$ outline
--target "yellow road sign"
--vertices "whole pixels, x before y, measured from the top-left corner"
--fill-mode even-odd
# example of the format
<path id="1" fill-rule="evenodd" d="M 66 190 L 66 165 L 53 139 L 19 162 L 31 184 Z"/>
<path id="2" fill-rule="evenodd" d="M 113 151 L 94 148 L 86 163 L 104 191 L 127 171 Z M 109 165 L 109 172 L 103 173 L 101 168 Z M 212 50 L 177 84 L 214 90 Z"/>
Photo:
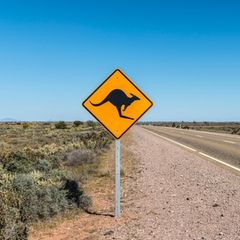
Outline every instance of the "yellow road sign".
<path id="1" fill-rule="evenodd" d="M 145 112 L 151 108 L 153 104 L 149 98 L 120 70 L 116 69 L 85 101 L 83 103 L 84 108 L 90 112 L 117 140 L 132 127 L 145 113 Z"/>

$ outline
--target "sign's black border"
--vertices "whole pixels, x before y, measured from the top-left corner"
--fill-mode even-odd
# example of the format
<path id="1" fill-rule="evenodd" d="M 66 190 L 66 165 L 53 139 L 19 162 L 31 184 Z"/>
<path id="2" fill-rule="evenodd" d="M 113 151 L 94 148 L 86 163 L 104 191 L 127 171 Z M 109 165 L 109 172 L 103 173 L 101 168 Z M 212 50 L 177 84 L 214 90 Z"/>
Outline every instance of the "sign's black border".
<path id="1" fill-rule="evenodd" d="M 96 119 L 102 124 L 115 139 L 119 139 L 135 124 L 149 109 L 153 106 L 153 102 L 135 85 L 121 70 L 117 68 L 117 69 L 114 70 L 112 74 L 108 76 L 106 80 L 95 89 L 92 93 L 82 104 L 83 107 Z M 143 113 L 143 114 L 138 117 L 122 134 L 118 137 L 115 136 L 100 120 L 84 106 L 84 105 L 95 92 L 113 75 L 113 74 L 118 71 L 135 87 L 151 104 Z"/>

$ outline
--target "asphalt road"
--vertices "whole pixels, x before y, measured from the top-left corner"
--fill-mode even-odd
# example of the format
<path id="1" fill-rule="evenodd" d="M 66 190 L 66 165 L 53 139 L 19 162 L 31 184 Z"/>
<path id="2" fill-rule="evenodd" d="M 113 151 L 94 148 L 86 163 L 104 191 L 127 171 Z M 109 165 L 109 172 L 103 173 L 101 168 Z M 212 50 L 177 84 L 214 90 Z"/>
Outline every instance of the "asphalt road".
<path id="1" fill-rule="evenodd" d="M 187 130 L 168 127 L 148 126 L 143 126 L 143 127 L 160 135 L 164 137 L 172 140 L 191 148 L 201 154 L 205 154 L 209 156 L 225 162 L 234 166 L 240 169 L 240 136 L 234 135 L 217 133 L 207 132 L 192 130 Z"/>

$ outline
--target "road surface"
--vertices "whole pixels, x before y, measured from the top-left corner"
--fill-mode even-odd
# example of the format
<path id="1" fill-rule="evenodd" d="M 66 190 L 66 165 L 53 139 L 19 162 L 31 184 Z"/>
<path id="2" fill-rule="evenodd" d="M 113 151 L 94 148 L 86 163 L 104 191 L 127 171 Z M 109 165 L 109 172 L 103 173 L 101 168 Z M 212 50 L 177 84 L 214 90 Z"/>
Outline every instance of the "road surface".
<path id="1" fill-rule="evenodd" d="M 145 240 L 159 239 L 166 240 L 240 240 L 240 230 L 239 226 L 240 216 L 240 208 L 239 204 L 240 194 L 240 180 L 239 176 L 228 170 L 202 158 L 202 156 L 174 144 L 148 132 L 141 127 L 135 127 L 132 131 L 134 138 L 133 145 L 128 147 L 135 153 L 135 160 L 139 162 L 140 174 L 135 174 L 131 178 L 127 180 L 123 186 L 123 193 L 122 197 L 123 205 L 123 217 L 126 213 L 128 217 L 126 224 L 109 229 L 114 233 L 108 238 L 102 239 L 119 239 L 124 240 L 128 239 Z"/>
<path id="2" fill-rule="evenodd" d="M 143 127 L 158 134 L 164 137 L 177 142 L 184 145 L 184 146 L 189 147 L 189 150 L 194 150 L 201 155 L 205 156 L 225 162 L 234 166 L 240 169 L 240 136 L 235 135 L 207 132 L 191 130 L 187 130 L 167 127 L 149 126 L 145 126 Z"/>

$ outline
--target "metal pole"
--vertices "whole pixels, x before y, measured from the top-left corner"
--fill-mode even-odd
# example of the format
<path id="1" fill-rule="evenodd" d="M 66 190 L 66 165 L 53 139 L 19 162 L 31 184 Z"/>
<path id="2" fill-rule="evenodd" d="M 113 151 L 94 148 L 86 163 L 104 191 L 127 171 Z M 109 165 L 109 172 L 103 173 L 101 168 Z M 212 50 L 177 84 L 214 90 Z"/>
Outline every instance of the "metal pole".
<path id="1" fill-rule="evenodd" d="M 120 217 L 120 200 L 121 196 L 120 179 L 120 168 L 121 170 L 120 163 L 120 140 L 115 140 L 116 150 L 116 155 L 115 172 L 115 205 L 115 216 L 116 218 Z"/>

